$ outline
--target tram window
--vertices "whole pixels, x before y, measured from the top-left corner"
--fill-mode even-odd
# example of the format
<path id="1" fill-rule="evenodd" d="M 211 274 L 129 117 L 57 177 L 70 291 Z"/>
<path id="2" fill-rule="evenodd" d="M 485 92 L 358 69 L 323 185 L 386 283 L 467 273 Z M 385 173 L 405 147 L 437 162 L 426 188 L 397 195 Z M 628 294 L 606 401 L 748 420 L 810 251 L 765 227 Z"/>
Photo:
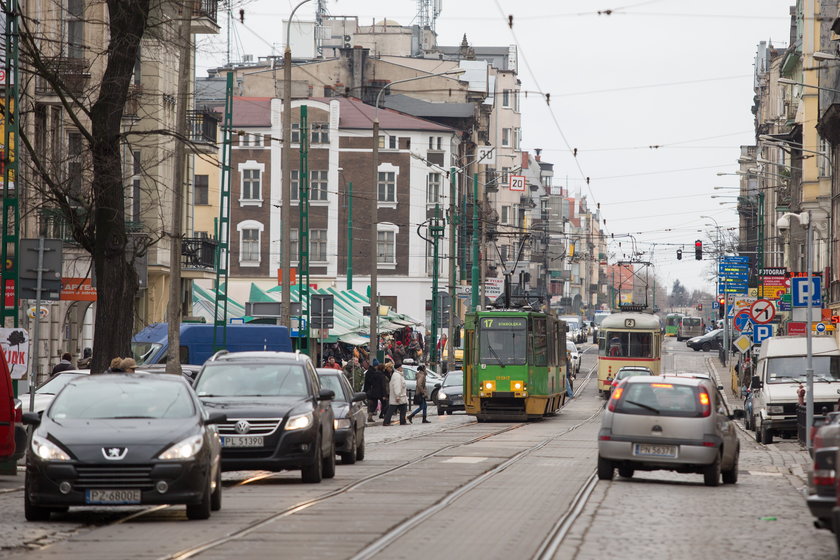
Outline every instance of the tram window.
<path id="1" fill-rule="evenodd" d="M 599 354 L 605 356 L 639 358 L 651 358 L 653 349 L 652 338 L 652 333 L 646 332 L 607 332 L 604 338 L 599 341 Z"/>
<path id="2" fill-rule="evenodd" d="M 543 366 L 547 365 L 546 357 L 547 349 L 546 323 L 544 318 L 538 317 L 533 318 L 533 332 L 532 341 L 533 359 L 532 361 L 534 366 Z"/>
<path id="3" fill-rule="evenodd" d="M 480 363 L 491 365 L 522 365 L 526 363 L 527 341 L 526 319 L 516 318 L 493 318 L 489 324 L 487 319 L 482 319 L 481 329 L 479 333 L 479 345 Z"/>

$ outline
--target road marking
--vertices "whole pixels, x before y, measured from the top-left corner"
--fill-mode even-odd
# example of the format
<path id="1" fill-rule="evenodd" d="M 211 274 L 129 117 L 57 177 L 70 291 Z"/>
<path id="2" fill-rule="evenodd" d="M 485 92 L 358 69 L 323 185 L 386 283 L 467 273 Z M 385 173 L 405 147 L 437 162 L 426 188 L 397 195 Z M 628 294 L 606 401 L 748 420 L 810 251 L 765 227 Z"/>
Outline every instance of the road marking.
<path id="1" fill-rule="evenodd" d="M 756 476 L 774 476 L 779 477 L 783 476 L 782 473 L 776 472 L 753 471 L 752 471 L 747 471 L 749 475 Z"/>
<path id="2" fill-rule="evenodd" d="M 443 463 L 450 463 L 469 464 L 473 464 L 481 462 L 487 460 L 487 457 L 452 457 L 441 462 Z"/>

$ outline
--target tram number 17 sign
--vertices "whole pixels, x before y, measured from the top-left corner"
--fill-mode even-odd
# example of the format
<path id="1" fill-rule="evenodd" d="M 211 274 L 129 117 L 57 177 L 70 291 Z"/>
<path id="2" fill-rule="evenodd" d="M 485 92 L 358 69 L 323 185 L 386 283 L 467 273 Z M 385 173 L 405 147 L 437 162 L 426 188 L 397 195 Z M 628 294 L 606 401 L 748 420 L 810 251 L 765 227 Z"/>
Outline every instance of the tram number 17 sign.
<path id="1" fill-rule="evenodd" d="M 760 299 L 751 304 L 749 312 L 751 321 L 757 324 L 764 324 L 768 323 L 774 319 L 776 312 L 774 304 L 770 300 Z"/>

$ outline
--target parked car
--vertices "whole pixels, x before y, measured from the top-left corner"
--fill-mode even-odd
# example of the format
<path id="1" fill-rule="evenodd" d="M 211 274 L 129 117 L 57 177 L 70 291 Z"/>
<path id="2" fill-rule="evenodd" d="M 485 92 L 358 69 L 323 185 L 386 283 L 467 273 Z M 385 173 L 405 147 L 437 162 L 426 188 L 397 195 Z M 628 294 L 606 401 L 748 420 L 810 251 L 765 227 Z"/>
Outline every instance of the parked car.
<path id="1" fill-rule="evenodd" d="M 31 443 L 27 451 L 24 502 L 25 518 L 30 521 L 48 521 L 52 512 L 66 511 L 68 506 L 105 506 L 147 504 L 185 504 L 188 519 L 205 519 L 221 507 L 222 494 L 219 438 L 215 424 L 226 419 L 223 413 L 207 413 L 188 384 L 176 376 L 153 376 L 146 374 L 104 374 L 93 377 L 77 375 L 67 384 L 44 414 L 29 412 L 23 415 L 24 423 L 33 427 Z"/>
<path id="2" fill-rule="evenodd" d="M 579 374 L 581 365 L 581 356 L 574 342 L 568 339 L 567 340 L 567 351 L 570 356 L 569 360 L 571 365 L 572 371 Z"/>
<path id="3" fill-rule="evenodd" d="M 205 363 L 194 384 L 198 397 L 209 411 L 225 411 L 228 420 L 219 425 L 222 449 L 222 470 L 300 470 L 303 482 L 316 483 L 335 476 L 335 454 L 334 415 L 330 401 L 336 396 L 332 390 L 323 388 L 311 360 L 304 354 L 265 351 L 230 353 L 222 351 L 213 356 Z"/>
<path id="4" fill-rule="evenodd" d="M 0 461 L 8 460 L 15 457 L 16 445 L 15 437 L 16 433 L 15 425 L 16 407 L 14 391 L 10 373 L 3 352 L 0 352 Z"/>
<path id="5" fill-rule="evenodd" d="M 24 457 L 26 449 L 28 436 L 27 429 L 22 420 L 23 410 L 23 405 L 21 399 L 16 398 L 14 401 L 15 406 L 14 421 L 14 429 L 15 451 L 11 458 L 12 460 L 16 462 Z"/>
<path id="6" fill-rule="evenodd" d="M 686 346 L 696 351 L 702 350 L 707 352 L 711 350 L 716 350 L 720 348 L 723 343 L 723 329 L 715 329 L 703 335 L 690 338 L 686 342 Z"/>
<path id="7" fill-rule="evenodd" d="M 621 381 L 629 377 L 642 375 L 643 376 L 652 376 L 653 372 L 649 368 L 642 366 L 625 366 L 619 369 L 612 381 L 610 391 L 610 395 Z"/>
<path id="8" fill-rule="evenodd" d="M 581 343 L 585 341 L 585 333 L 582 321 L 578 316 L 560 316 L 559 319 L 565 322 L 567 327 L 567 337 L 576 343 Z"/>
<path id="9" fill-rule="evenodd" d="M 837 503 L 836 475 L 837 455 L 840 450 L 840 413 L 830 413 L 824 422 L 816 429 L 813 439 L 813 461 L 812 468 L 808 475 L 808 491 L 806 502 L 813 516 L 818 520 L 814 524 L 821 528 L 827 528 L 836 531 L 838 527 L 833 527 L 832 522 L 833 511 Z"/>
<path id="10" fill-rule="evenodd" d="M 199 365 L 181 364 L 181 372 L 183 376 L 190 384 L 194 383 L 195 379 L 203 366 Z M 166 369 L 166 363 L 161 364 L 145 364 L 138 369 L 138 371 L 159 374 L 164 374 Z"/>
<path id="11" fill-rule="evenodd" d="M 65 370 L 51 376 L 40 386 L 36 389 L 34 399 L 34 412 L 41 412 L 47 409 L 58 393 L 70 382 L 80 376 L 85 376 L 90 374 L 90 370 Z M 29 409 L 27 400 L 26 410 Z"/>
<path id="12" fill-rule="evenodd" d="M 353 464 L 358 460 L 363 460 L 365 455 L 365 429 L 367 414 L 367 395 L 363 392 L 354 392 L 347 378 L 342 371 L 325 368 L 318 368 L 317 372 L 323 388 L 333 390 L 335 394 L 332 404 L 334 419 L 335 441 L 336 452 L 341 458 L 343 464 Z"/>
<path id="13" fill-rule="evenodd" d="M 438 415 L 446 414 L 451 415 L 454 411 L 461 410 L 465 410 L 463 390 L 463 370 L 453 370 L 447 374 L 439 385 L 439 389 L 436 394 L 436 398 L 435 403 L 437 406 Z"/>
<path id="14" fill-rule="evenodd" d="M 621 477 L 632 477 L 636 470 L 671 470 L 684 473 L 702 473 L 706 486 L 718 486 L 722 477 L 725 484 L 737 483 L 740 446 L 733 420 L 743 414 L 742 409 L 731 413 L 718 389 L 711 380 L 696 377 L 634 376 L 626 379 L 614 390 L 604 413 L 598 439 L 597 473 L 600 480 L 612 480 L 616 467 Z"/>
<path id="15" fill-rule="evenodd" d="M 436 385 L 441 384 L 443 380 L 443 376 L 430 369 L 427 366 L 426 373 L 426 390 L 427 400 L 435 400 L 436 392 Z M 403 364 L 403 372 L 406 383 L 407 394 L 412 395 L 416 390 L 416 382 L 417 366 L 413 365 Z"/>

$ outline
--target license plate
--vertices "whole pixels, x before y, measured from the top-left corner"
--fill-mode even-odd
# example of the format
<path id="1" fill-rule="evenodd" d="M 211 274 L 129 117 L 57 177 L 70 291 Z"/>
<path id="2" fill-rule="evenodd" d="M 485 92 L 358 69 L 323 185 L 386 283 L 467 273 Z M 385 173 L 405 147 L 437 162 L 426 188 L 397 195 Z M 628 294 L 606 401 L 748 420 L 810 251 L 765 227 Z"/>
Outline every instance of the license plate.
<path id="1" fill-rule="evenodd" d="M 677 447 L 670 445 L 642 444 L 634 444 L 633 453 L 634 456 L 649 456 L 654 457 L 677 458 Z"/>
<path id="2" fill-rule="evenodd" d="M 129 490 L 123 489 L 88 489 L 86 492 L 86 504 L 139 504 L 141 501 L 141 491 L 138 489 Z"/>
<path id="3" fill-rule="evenodd" d="M 240 436 L 236 437 L 230 436 L 221 438 L 222 447 L 232 448 L 237 447 L 264 447 L 264 436 Z"/>
<path id="4" fill-rule="evenodd" d="M 452 404 L 455 405 L 463 405 L 464 403 L 465 402 L 461 399 L 453 399 Z"/>

